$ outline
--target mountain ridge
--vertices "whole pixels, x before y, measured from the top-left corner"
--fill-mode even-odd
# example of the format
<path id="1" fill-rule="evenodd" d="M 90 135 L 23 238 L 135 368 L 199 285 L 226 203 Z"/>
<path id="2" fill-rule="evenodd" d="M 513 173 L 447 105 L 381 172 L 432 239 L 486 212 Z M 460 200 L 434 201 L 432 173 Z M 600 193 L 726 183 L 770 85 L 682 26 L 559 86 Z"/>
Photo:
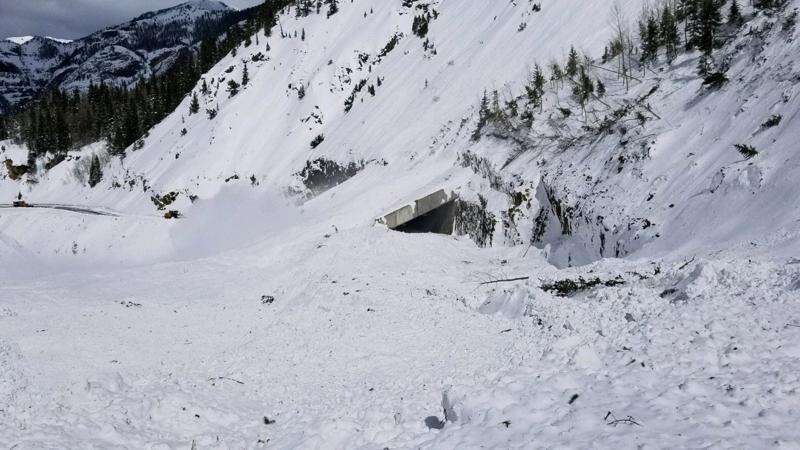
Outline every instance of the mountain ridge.
<path id="1" fill-rule="evenodd" d="M 25 37 L 25 41 L 13 42 L 7 39 L 0 42 L 0 113 L 7 112 L 9 108 L 29 101 L 45 90 L 55 88 L 70 92 L 76 89 L 82 91 L 87 89 L 90 84 L 104 83 L 119 86 L 130 87 L 143 78 L 162 73 L 172 67 L 180 53 L 190 49 L 200 41 L 195 35 L 196 27 L 200 22 L 224 19 L 223 15 L 236 12 L 223 2 L 212 0 L 198 0 L 181 3 L 175 6 L 143 14 L 131 20 L 99 30 L 79 39 L 69 41 L 37 36 Z"/>

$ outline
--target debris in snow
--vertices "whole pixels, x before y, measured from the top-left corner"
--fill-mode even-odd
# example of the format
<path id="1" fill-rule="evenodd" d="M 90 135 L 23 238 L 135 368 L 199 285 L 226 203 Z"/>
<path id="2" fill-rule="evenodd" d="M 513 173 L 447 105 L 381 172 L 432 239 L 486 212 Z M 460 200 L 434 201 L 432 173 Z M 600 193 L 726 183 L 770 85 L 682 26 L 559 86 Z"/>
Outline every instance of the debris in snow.
<path id="1" fill-rule="evenodd" d="M 559 280 L 554 282 L 542 284 L 541 289 L 547 292 L 553 292 L 558 296 L 565 297 L 591 289 L 597 286 L 615 287 L 626 283 L 619 275 L 617 278 L 603 281 L 598 277 L 587 280 L 580 276 L 577 280 L 567 279 Z"/>
<path id="2" fill-rule="evenodd" d="M 217 381 L 223 381 L 225 380 L 237 383 L 237 384 L 244 385 L 245 383 L 239 380 L 233 378 L 221 376 L 217 377 L 212 377 L 207 380 L 212 382 L 212 386 L 216 386 Z"/>
<path id="3" fill-rule="evenodd" d="M 484 285 L 502 283 L 520 281 L 527 280 L 531 278 L 528 276 L 523 276 L 525 277 L 520 277 L 504 279 L 481 282 L 480 285 Z"/>
<path id="4" fill-rule="evenodd" d="M 609 410 L 604 419 L 607 425 L 616 426 L 622 424 L 641 426 L 641 424 L 636 421 L 636 419 L 631 416 L 626 417 L 621 419 L 617 419 L 614 414 Z"/>
<path id="5" fill-rule="evenodd" d="M 430 429 L 435 429 L 439 430 L 444 428 L 445 424 L 446 423 L 439 418 L 440 417 L 434 416 L 429 416 L 425 418 L 425 425 Z"/>

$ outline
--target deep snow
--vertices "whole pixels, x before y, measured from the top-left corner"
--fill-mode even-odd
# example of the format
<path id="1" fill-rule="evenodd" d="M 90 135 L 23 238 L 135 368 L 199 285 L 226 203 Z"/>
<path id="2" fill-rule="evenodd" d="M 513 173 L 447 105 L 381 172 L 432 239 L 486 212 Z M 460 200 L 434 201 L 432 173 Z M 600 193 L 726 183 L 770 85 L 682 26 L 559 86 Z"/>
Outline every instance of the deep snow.
<path id="1" fill-rule="evenodd" d="M 533 147 L 520 155 L 507 138 L 486 136 L 473 143 L 477 104 L 484 89 L 518 94 L 532 64 L 562 57 L 571 45 L 597 57 L 609 38 L 608 1 L 542 2 L 542 12 L 533 12 L 530 2 L 439 1 L 430 3 L 440 14 L 429 26 L 435 54 L 411 33 L 412 10 L 374 0 L 355 0 L 333 17 L 284 15 L 269 39 L 263 34 L 205 75 L 212 94 L 200 97 L 204 108 L 219 108 L 217 118 L 188 114 L 188 99 L 122 160 L 108 160 L 102 184 L 92 190 L 83 185 L 87 155 L 104 153 L 102 142 L 72 153 L 70 159 L 31 182 L 0 179 L 3 202 L 22 194 L 28 202 L 82 205 L 115 213 L 109 217 L 46 209 L 0 208 L 0 445 L 27 448 L 459 448 L 800 447 L 800 398 L 800 269 L 797 240 L 797 31 L 784 32 L 776 18 L 759 17 L 719 54 L 730 53 L 730 83 L 717 92 L 704 91 L 695 72 L 697 54 L 682 55 L 671 67 L 648 75 L 628 93 L 610 76 L 607 103 L 618 104 L 660 86 L 650 103 L 658 115 L 630 134 L 649 141 L 648 156 L 620 165 L 618 157 L 632 155 L 615 136 L 564 148 L 541 140 L 555 129 L 579 136 L 579 117 L 561 122 L 545 114 L 572 101 L 549 88 L 545 111 L 523 140 Z M 482 194 L 498 218 L 511 207 L 510 193 L 527 191 L 529 200 L 510 233 L 499 220 L 491 248 L 479 248 L 468 237 L 396 234 L 374 221 L 383 214 L 443 187 L 471 200 Z M 363 161 L 366 168 L 347 181 L 313 198 L 297 175 L 308 162 L 323 157 L 344 164 Z M 536 246 L 528 246 L 545 186 L 576 211 L 573 234 L 546 233 Z M 541 288 L 550 282 L 579 278 L 623 281 L 562 298 Z M 150 197 L 178 191 L 173 205 L 185 218 L 166 221 Z M 232 99 L 224 89 L 228 79 L 240 80 L 246 60 L 251 83 Z M 754 160 L 742 161 L 732 144 L 750 142 L 763 151 Z M 362 89 L 348 113 L 343 104 L 361 78 L 375 87 L 375 96 Z M 0 158 L 24 163 L 25 149 L 6 141 Z M 760 124 L 771 114 L 782 114 L 782 126 L 762 131 Z M 403 33 L 394 51 L 378 56 L 395 34 Z M 633 18 L 642 1 L 620 2 Z M 326 139 L 314 150 L 308 144 L 321 133 Z M 529 280 L 480 284 L 525 275 Z M 468 152 L 481 164 L 463 164 Z"/>

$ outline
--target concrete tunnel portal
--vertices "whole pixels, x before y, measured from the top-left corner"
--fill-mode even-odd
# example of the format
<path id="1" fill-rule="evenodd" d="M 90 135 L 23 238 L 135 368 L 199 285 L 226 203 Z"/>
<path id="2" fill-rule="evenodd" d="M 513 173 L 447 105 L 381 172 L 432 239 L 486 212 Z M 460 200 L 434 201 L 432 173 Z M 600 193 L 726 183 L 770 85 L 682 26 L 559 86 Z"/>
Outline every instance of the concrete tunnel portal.
<path id="1" fill-rule="evenodd" d="M 399 232 L 412 233 L 432 233 L 449 235 L 453 234 L 455 222 L 457 196 L 442 189 L 434 193 L 419 199 L 412 203 L 383 216 L 379 221 L 385 224 L 388 228 Z"/>

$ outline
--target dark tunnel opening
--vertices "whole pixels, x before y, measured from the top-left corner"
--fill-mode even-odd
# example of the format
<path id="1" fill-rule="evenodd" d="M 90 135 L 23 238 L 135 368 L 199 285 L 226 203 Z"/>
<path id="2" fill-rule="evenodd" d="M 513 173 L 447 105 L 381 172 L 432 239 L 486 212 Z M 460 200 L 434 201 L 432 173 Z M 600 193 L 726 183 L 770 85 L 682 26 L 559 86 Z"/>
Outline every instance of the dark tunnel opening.
<path id="1" fill-rule="evenodd" d="M 453 233 L 456 210 L 456 201 L 450 201 L 435 209 L 397 227 L 396 231 L 408 233 L 432 233 L 450 235 Z"/>

